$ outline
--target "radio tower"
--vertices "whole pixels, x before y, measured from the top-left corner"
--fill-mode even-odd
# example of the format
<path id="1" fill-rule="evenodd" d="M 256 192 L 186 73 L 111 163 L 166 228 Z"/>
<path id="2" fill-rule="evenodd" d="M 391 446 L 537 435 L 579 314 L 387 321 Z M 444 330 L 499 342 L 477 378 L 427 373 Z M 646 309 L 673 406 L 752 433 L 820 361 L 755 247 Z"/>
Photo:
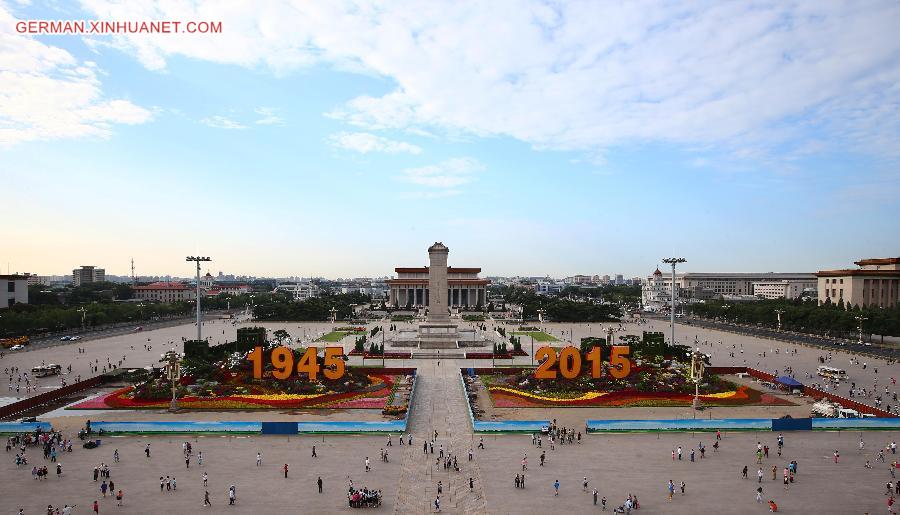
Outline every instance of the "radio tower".
<path id="1" fill-rule="evenodd" d="M 131 270 L 132 286 L 134 287 L 136 284 L 135 270 L 133 257 L 132 259 L 131 257 Z"/>

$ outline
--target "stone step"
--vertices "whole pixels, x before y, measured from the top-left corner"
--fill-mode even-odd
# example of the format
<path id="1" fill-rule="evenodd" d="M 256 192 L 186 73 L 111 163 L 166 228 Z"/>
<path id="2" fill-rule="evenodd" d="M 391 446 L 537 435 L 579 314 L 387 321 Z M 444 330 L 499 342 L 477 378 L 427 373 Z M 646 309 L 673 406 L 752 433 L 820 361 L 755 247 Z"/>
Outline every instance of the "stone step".
<path id="1" fill-rule="evenodd" d="M 457 352 L 444 352 L 440 353 L 434 352 L 411 352 L 411 358 L 416 359 L 465 359 L 465 353 Z"/>

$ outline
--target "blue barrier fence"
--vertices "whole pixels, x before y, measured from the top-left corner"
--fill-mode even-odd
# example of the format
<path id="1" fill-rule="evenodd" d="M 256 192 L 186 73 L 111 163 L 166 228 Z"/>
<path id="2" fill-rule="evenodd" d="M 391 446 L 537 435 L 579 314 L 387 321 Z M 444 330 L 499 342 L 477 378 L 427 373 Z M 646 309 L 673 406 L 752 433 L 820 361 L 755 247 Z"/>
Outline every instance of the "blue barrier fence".
<path id="1" fill-rule="evenodd" d="M 710 431 L 723 430 L 728 431 L 751 430 L 772 430 L 772 419 L 672 419 L 670 420 L 586 420 L 586 427 L 588 432 L 616 432 L 639 431 Z"/>
<path id="2" fill-rule="evenodd" d="M 497 433 L 516 432 L 540 432 L 542 428 L 550 425 L 550 420 L 524 421 L 482 421 L 476 420 L 468 397 L 464 379 L 461 372 L 460 380 L 463 393 L 466 398 L 466 404 L 471 425 L 474 433 L 486 433 L 493 432 Z"/>
<path id="3" fill-rule="evenodd" d="M 33 432 L 39 428 L 43 431 L 51 431 L 51 424 L 44 422 L 0 422 L 0 434 L 9 434 Z"/>
<path id="4" fill-rule="evenodd" d="M 834 430 L 847 429 L 870 430 L 900 430 L 900 418 L 872 418 L 850 419 L 822 418 L 793 418 L 791 419 L 683 419 L 661 420 L 586 420 L 586 427 L 588 432 L 682 431 L 778 431 L 801 430 Z"/>

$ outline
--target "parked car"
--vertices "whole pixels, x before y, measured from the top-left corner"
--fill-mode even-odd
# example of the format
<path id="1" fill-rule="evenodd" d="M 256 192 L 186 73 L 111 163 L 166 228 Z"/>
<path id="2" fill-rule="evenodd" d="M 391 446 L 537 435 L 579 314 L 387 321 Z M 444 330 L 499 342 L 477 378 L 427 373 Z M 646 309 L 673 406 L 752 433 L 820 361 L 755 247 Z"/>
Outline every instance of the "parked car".
<path id="1" fill-rule="evenodd" d="M 9 349 L 13 351 L 20 350 L 24 349 L 26 347 L 23 345 L 14 345 Z"/>
<path id="2" fill-rule="evenodd" d="M 69 341 L 76 341 L 81 339 L 81 337 L 79 336 L 70 336 L 69 339 Z"/>
<path id="3" fill-rule="evenodd" d="M 69 341 L 71 337 L 69 336 L 63 336 L 58 339 L 61 341 Z"/>

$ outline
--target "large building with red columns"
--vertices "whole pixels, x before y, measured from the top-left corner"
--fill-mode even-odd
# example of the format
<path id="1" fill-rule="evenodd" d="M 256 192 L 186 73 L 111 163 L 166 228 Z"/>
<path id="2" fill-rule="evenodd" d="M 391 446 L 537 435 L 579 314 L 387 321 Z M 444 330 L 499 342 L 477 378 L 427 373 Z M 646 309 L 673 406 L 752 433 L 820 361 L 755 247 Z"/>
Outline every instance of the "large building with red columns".
<path id="1" fill-rule="evenodd" d="M 406 267 L 394 268 L 398 278 L 385 281 L 390 287 L 389 303 L 396 307 L 403 308 L 409 306 L 415 308 L 428 307 L 430 294 L 428 283 L 429 272 L 427 267 L 410 268 Z M 447 267 L 448 285 L 447 296 L 449 308 L 461 308 L 468 307 L 473 309 L 477 307 L 483 308 L 486 304 L 486 290 L 489 280 L 478 278 L 481 268 L 463 268 Z"/>

